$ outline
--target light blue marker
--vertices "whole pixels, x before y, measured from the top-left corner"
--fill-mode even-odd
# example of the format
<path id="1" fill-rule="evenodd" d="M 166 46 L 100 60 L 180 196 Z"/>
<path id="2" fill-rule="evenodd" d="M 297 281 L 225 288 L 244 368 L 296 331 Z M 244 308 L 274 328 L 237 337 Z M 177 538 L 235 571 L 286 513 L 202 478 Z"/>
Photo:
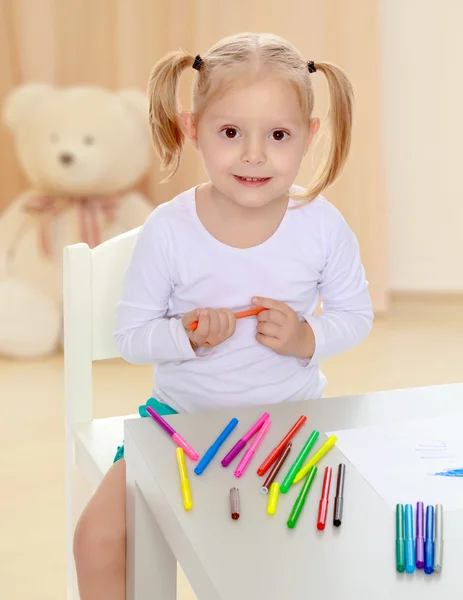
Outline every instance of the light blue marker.
<path id="1" fill-rule="evenodd" d="M 222 445 L 228 437 L 238 424 L 238 419 L 233 418 L 219 436 L 216 440 L 206 452 L 194 470 L 195 474 L 201 475 L 212 460 Z"/>
<path id="2" fill-rule="evenodd" d="M 413 528 L 413 509 L 411 504 L 407 504 L 405 507 L 405 569 L 407 573 L 413 573 L 415 570 L 415 544 Z"/>

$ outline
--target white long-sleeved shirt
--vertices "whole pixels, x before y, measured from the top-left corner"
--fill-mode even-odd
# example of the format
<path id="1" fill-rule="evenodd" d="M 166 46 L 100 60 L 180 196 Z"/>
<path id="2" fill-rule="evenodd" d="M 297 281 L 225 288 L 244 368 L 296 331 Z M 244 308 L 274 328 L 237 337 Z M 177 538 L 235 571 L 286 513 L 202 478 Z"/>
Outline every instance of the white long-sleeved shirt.
<path id="1" fill-rule="evenodd" d="M 349 349 L 363 340 L 371 329 L 373 316 L 370 298 L 356 238 L 339 211 L 321 196 L 307 205 L 291 210 L 292 200 L 278 230 L 265 243 L 246 249 L 233 248 L 217 240 L 203 226 L 196 211 L 194 187 L 155 209 L 141 229 L 125 279 L 122 296 L 117 309 L 115 339 L 120 353 L 130 363 L 155 364 L 153 396 L 180 412 L 189 412 L 233 406 L 253 405 L 318 398 L 322 396 L 327 381 L 319 369 L 320 361 Z M 256 317 L 237 320 L 235 334 L 217 347 L 193 350 L 181 322 L 182 315 L 196 308 L 229 308 L 235 311 L 250 308 L 252 296 L 262 296 L 285 302 L 310 324 L 315 334 L 316 350 L 310 362 L 279 355 L 256 342 Z M 319 294 L 323 304 L 323 315 L 314 316 Z"/>

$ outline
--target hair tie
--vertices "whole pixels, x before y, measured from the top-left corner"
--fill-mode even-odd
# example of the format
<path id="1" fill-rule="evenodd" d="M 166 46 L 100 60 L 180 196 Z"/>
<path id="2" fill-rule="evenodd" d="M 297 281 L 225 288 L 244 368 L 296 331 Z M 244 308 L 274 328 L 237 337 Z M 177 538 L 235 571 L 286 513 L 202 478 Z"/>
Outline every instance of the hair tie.
<path id="1" fill-rule="evenodd" d="M 315 65 L 314 61 L 308 61 L 308 67 L 309 73 L 315 73 L 317 70 L 315 66 Z"/>
<path id="2" fill-rule="evenodd" d="M 195 58 L 192 68 L 198 71 L 201 69 L 203 62 L 203 60 L 199 54 L 195 57 Z"/>

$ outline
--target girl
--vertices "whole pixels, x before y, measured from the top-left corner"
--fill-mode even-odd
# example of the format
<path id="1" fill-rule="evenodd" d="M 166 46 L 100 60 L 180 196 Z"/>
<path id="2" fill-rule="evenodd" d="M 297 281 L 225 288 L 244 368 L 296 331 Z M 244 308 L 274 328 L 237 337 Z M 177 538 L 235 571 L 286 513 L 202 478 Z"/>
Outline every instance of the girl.
<path id="1" fill-rule="evenodd" d="M 319 370 L 318 363 L 361 342 L 371 330 L 373 313 L 356 239 L 338 210 L 319 195 L 336 180 L 347 158 L 351 136 L 353 94 L 350 83 L 342 71 L 327 63 L 306 62 L 292 45 L 276 36 L 245 33 L 221 40 L 202 57 L 178 51 L 169 54 L 154 67 L 149 84 L 150 120 L 154 145 L 164 167 L 174 174 L 178 168 L 186 136 L 200 153 L 210 181 L 186 191 L 153 211 L 139 234 L 118 308 L 115 336 L 121 355 L 131 363 L 156 363 L 153 403 L 162 414 L 312 399 L 322 396 L 326 382 Z M 85 509 L 76 529 L 74 546 L 81 600 L 125 599 L 125 461 L 117 460 Z M 319 71 L 326 76 L 331 98 L 330 112 L 331 137 L 327 160 L 309 189 L 293 187 L 301 162 L 319 128 L 319 120 L 312 116 L 314 102 L 311 78 Z M 177 84 L 184 69 L 196 69 L 192 112 L 178 112 Z M 256 317 L 236 321 L 234 312 L 251 306 L 266 308 Z M 322 296 L 324 313 L 314 317 L 318 295 Z M 199 321 L 196 330 L 189 328 L 191 321 Z"/>

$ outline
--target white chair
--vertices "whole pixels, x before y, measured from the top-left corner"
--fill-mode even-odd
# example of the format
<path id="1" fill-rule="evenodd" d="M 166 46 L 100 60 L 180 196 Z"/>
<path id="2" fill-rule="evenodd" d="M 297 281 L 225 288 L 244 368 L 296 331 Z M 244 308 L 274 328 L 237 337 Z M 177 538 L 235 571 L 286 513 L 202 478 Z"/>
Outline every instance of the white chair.
<path id="1" fill-rule="evenodd" d="M 64 318 L 65 408 L 66 432 L 66 541 L 67 563 L 67 599 L 74 600 L 78 598 L 72 547 L 74 528 L 82 508 L 111 465 L 118 445 L 122 444 L 124 420 L 137 415 L 99 419 L 93 419 L 92 386 L 92 361 L 119 357 L 113 338 L 113 331 L 116 305 L 120 297 L 124 277 L 139 230 L 138 228 L 109 240 L 92 250 L 84 242 L 64 248 L 63 267 Z"/>

